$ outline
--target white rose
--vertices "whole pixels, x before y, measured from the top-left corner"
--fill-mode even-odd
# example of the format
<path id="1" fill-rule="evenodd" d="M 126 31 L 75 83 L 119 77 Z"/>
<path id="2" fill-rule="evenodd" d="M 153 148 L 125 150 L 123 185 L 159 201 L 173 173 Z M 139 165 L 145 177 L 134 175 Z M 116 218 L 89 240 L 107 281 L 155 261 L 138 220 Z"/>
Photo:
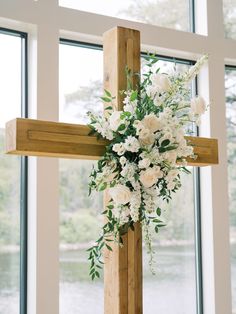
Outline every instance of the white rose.
<path id="1" fill-rule="evenodd" d="M 155 135 L 151 132 L 150 133 L 149 129 L 142 129 L 139 133 L 139 138 L 141 145 L 152 145 L 154 143 L 155 139 Z"/>
<path id="2" fill-rule="evenodd" d="M 191 109 L 194 114 L 202 115 L 206 110 L 206 104 L 204 99 L 202 98 L 204 97 L 199 96 L 197 97 L 192 99 L 191 102 Z"/>
<path id="3" fill-rule="evenodd" d="M 146 116 L 145 116 L 143 120 L 142 121 L 142 125 L 143 123 L 144 127 L 150 130 L 150 132 L 154 132 L 153 133 L 159 130 L 163 127 L 161 120 L 155 115 L 154 114 L 150 114 Z"/>
<path id="4" fill-rule="evenodd" d="M 156 74 L 152 74 L 150 78 L 152 82 L 153 85 L 157 87 L 159 93 L 165 92 L 169 90 L 171 86 L 171 83 L 167 75 L 158 73 L 154 73 Z"/>
<path id="5" fill-rule="evenodd" d="M 147 168 L 150 166 L 150 160 L 147 158 L 143 158 L 145 159 L 140 160 L 138 164 L 138 165 L 140 169 Z"/>
<path id="6" fill-rule="evenodd" d="M 128 203 L 130 201 L 131 197 L 131 192 L 128 187 L 127 187 L 123 185 L 119 184 L 114 187 L 109 189 L 109 193 L 111 197 L 116 204 L 124 205 Z"/>
<path id="7" fill-rule="evenodd" d="M 160 167 L 156 166 L 157 167 L 149 168 L 146 170 L 142 170 L 140 174 L 140 180 L 144 187 L 148 188 L 157 183 L 157 180 L 163 176 L 163 174 L 161 170 L 160 171 Z"/>
<path id="8" fill-rule="evenodd" d="M 113 131 L 117 131 L 117 130 L 121 123 L 120 114 L 121 116 L 122 111 L 114 111 L 109 118 L 109 122 L 111 130 Z"/>

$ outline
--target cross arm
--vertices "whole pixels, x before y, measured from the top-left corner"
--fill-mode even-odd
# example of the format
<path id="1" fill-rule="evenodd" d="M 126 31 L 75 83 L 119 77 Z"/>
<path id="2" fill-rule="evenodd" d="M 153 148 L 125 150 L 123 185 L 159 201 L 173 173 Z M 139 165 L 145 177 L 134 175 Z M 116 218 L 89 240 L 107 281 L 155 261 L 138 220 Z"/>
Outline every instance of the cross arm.
<path id="1" fill-rule="evenodd" d="M 89 135 L 90 129 L 87 125 L 82 125 L 54 122 L 18 118 L 8 122 L 6 125 L 6 153 L 10 154 L 34 156 L 60 157 L 64 158 L 91 159 L 98 159 L 105 151 L 105 147 L 109 142 L 105 140 L 97 140 L 96 136 Z M 188 159 L 188 165 L 196 166 L 200 166 L 218 164 L 218 143 L 216 139 L 186 136 L 186 139 L 194 146 L 194 151 L 198 156 L 196 160 Z"/>

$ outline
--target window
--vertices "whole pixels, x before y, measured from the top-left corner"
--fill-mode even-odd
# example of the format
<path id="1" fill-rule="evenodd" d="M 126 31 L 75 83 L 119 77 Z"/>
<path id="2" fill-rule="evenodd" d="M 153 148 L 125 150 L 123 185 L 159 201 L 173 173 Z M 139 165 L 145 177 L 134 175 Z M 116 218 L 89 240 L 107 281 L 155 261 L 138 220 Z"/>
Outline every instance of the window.
<path id="1" fill-rule="evenodd" d="M 102 280 L 92 283 L 88 275 L 88 267 L 86 249 L 92 241 L 96 239 L 99 233 L 99 221 L 102 225 L 100 214 L 103 206 L 100 193 L 91 199 L 87 197 L 88 191 L 87 184 L 90 171 L 93 161 L 60 160 L 60 274 L 60 313 L 103 313 L 103 287 Z M 156 276 L 152 275 L 149 268 L 147 252 L 144 247 L 144 314 L 154 313 L 157 307 L 161 313 L 167 312 L 176 314 L 201 313 L 200 308 L 197 313 L 196 286 L 197 279 L 195 270 L 196 266 L 194 220 L 194 196 L 194 178 L 192 174 L 183 178 L 183 190 L 178 193 L 171 208 L 166 209 L 166 219 L 168 223 L 168 228 L 162 230 L 154 242 L 156 252 L 157 270 Z M 88 46 L 62 41 L 60 47 L 60 120 L 67 122 L 86 123 L 86 111 L 91 110 L 102 113 L 102 104 L 98 98 L 103 94 L 102 83 L 102 51 L 92 49 Z M 166 72 L 174 71 L 174 65 L 179 72 L 186 70 L 191 62 L 183 61 L 175 64 L 168 59 L 160 61 L 161 68 Z M 94 291 L 90 295 L 85 291 Z M 145 65 L 144 58 L 141 65 Z M 93 70 L 96 63 L 96 71 Z M 158 295 L 158 299 L 153 296 Z M 87 308 L 86 304 L 91 304 Z M 84 306 L 81 308 L 82 301 Z"/>
<path id="2" fill-rule="evenodd" d="M 204 137 L 214 137 L 219 139 L 220 161 L 218 166 L 201 168 L 201 176 L 202 234 L 199 228 L 200 210 L 195 206 L 196 228 L 195 244 L 198 248 L 195 253 L 197 259 L 195 275 L 193 268 L 193 233 L 188 229 L 183 237 L 189 235 L 191 244 L 188 249 L 191 256 L 186 257 L 186 250 L 179 250 L 178 254 L 185 254 L 182 265 L 186 272 L 181 276 L 182 288 L 191 274 L 196 278 L 198 288 L 194 290 L 194 280 L 191 276 L 191 295 L 201 293 L 200 263 L 201 241 L 202 235 L 203 297 L 196 298 L 199 314 L 204 304 L 204 312 L 208 314 L 223 313 L 232 313 L 231 304 L 231 289 L 229 280 L 230 264 L 228 233 L 227 185 L 225 126 L 225 93 L 223 65 L 226 59 L 228 65 L 232 66 L 236 64 L 235 24 L 235 0 L 207 0 L 203 1 L 185 0 L 146 0 L 138 1 L 92 0 L 84 1 L 80 0 L 22 1 L 0 1 L 0 26 L 19 30 L 16 32 L 4 32 L 4 36 L 17 35 L 15 39 L 24 43 L 22 31 L 29 33 L 29 61 L 31 66 L 30 77 L 30 97 L 32 94 L 30 117 L 49 120 L 58 120 L 58 84 L 59 80 L 58 65 L 58 36 L 74 40 L 102 44 L 102 33 L 117 25 L 140 30 L 143 50 L 150 50 L 163 55 L 194 60 L 203 53 L 209 53 L 210 62 L 199 77 L 198 87 L 200 92 L 212 104 L 200 128 L 200 134 Z M 29 185 L 30 206 L 29 237 L 28 272 L 29 296 L 28 300 L 29 312 L 48 314 L 58 311 L 58 291 L 59 287 L 58 270 L 58 200 L 57 187 L 58 165 L 56 159 L 32 158 L 29 165 L 33 167 L 29 178 L 35 185 Z M 4 271 L 0 259 L 0 304 L 5 306 L 7 300 L 7 310 L 1 308 L 0 312 L 18 313 L 19 295 L 18 283 L 19 279 L 19 244 L 17 253 L 9 252 Z M 69 65 L 72 60 L 65 60 L 69 78 L 75 73 L 74 79 L 71 83 L 72 89 L 67 88 L 61 93 L 60 120 L 85 123 L 84 117 L 85 109 L 78 112 L 76 108 L 83 108 L 83 103 L 73 103 L 73 93 L 81 86 L 90 86 L 86 76 L 79 81 L 80 76 L 75 67 Z M 63 232 L 61 228 L 61 293 L 60 298 L 61 310 L 66 311 L 66 307 L 76 303 L 77 296 L 70 298 L 71 282 L 78 289 L 79 278 L 72 272 L 67 276 L 68 266 L 73 259 L 71 254 L 67 260 L 67 252 L 63 246 L 74 246 L 73 241 L 62 237 Z M 15 55 L 20 55 L 20 49 L 9 50 L 4 60 L 2 58 L 4 51 L 0 43 L 1 80 L 0 97 L 7 91 L 6 85 L 11 86 L 19 74 L 15 75 L 16 67 L 12 67 Z M 10 172 L 16 162 L 13 187 L 18 187 L 17 195 L 4 194 L 13 202 L 19 204 L 19 160 L 10 155 L 6 160 L 1 153 L 0 167 L 7 163 L 9 175 L 4 182 L 0 175 L 0 181 L 6 186 L 11 179 Z M 60 179 L 72 180 L 74 169 L 80 174 L 85 172 L 84 168 L 90 167 L 89 163 L 75 161 L 69 165 L 69 161 L 63 160 L 60 164 Z M 68 216 L 66 211 L 73 207 L 74 200 L 70 199 L 67 207 L 62 205 L 68 194 L 64 188 L 60 207 L 61 227 Z M 231 224 L 234 216 L 233 181 L 234 167 L 229 163 L 230 171 L 229 175 Z M 15 104 L 11 101 L 7 102 L 0 100 L 0 121 L 10 119 L 6 115 Z M 190 175 L 187 195 L 190 200 L 193 190 L 199 190 L 199 184 L 192 183 Z M 99 78 L 102 65 L 100 61 L 95 63 L 96 67 L 91 79 Z M 21 314 L 25 314 L 26 301 L 25 284 L 23 291 Z M 7 95 L 10 101 L 19 93 L 20 85 Z M 234 275 L 232 271 L 233 295 L 233 304 L 235 313 L 235 294 Z M 22 261 L 25 257 L 26 241 L 21 243 Z M 19 228 L 19 215 L 10 216 Z M 193 202 L 187 211 L 192 220 L 193 214 Z M 26 239 L 26 229 L 21 227 L 21 239 Z M 4 245 L 0 244 L 0 257 L 7 257 L 2 249 Z M 19 116 L 17 104 L 11 117 Z M 219 30 L 223 28 L 225 23 L 226 35 L 222 36 Z M 11 80 L 3 73 L 7 68 L 8 75 L 11 68 Z M 69 95 L 63 109 L 62 103 L 65 95 Z M 197 31 L 205 36 L 193 34 L 195 24 Z M 96 53 L 102 55 L 101 51 L 95 51 L 93 59 L 97 61 Z M 223 21 L 222 4 L 224 4 L 225 20 Z M 28 216 L 22 214 L 24 225 Z M 231 237 L 233 240 L 234 229 L 231 225 Z M 45 186 L 45 176 L 51 175 Z M 144 289 L 149 284 L 145 276 Z M 77 260 L 84 257 L 80 254 L 75 256 Z M 99 100 L 96 104 L 96 110 L 100 109 Z M 195 198 L 199 199 L 199 193 L 194 193 Z M 191 268 L 184 267 L 191 261 Z M 101 302 L 102 296 L 97 293 L 97 297 Z M 26 282 L 26 270 L 22 283 Z M 63 78 L 60 78 L 60 90 L 62 85 Z M 19 214 L 19 205 L 14 212 Z M 154 289 L 157 283 L 150 283 Z M 74 65 L 79 60 L 75 56 Z M 14 229 L 18 235 L 18 243 L 20 232 Z M 102 302 L 98 309 L 102 312 Z M 25 185 L 21 184 L 23 194 Z M 4 220 L 0 217 L 1 227 Z M 184 311 L 188 308 L 186 301 Z M 92 55 L 91 48 L 87 53 Z M 80 48 L 74 46 L 73 51 Z M 5 206 L 5 214 L 9 209 Z M 14 242 L 11 237 L 10 246 Z M 175 256 L 172 251 L 171 260 Z M 155 25 L 171 28 L 166 29 Z M 0 201 L 2 205 L 2 195 Z"/>
<path id="3" fill-rule="evenodd" d="M 224 13 L 224 18 L 225 34 L 226 38 L 231 38 L 236 39 L 236 1 L 234 0 L 225 0 L 223 1 Z"/>
<path id="4" fill-rule="evenodd" d="M 93 193 L 92 197 L 88 197 L 88 188 L 89 176 L 94 161 L 71 160 L 61 159 L 59 163 L 60 191 L 60 313 L 103 314 L 103 278 L 93 283 L 89 276 L 89 266 L 86 250 L 99 235 L 99 228 L 103 223 L 101 214 L 103 207 L 103 201 L 101 193 L 97 194 Z M 89 49 L 82 46 L 75 46 L 66 44 L 62 39 L 60 47 L 60 121 L 86 124 L 87 120 L 86 115 L 86 111 L 92 111 L 97 113 L 101 113 L 103 109 L 103 105 L 99 97 L 103 94 L 102 81 L 102 69 L 103 65 L 102 61 L 103 55 L 101 50 Z"/>
<path id="5" fill-rule="evenodd" d="M 179 30 L 190 31 L 190 8 L 193 0 L 181 0 L 177 1 L 173 0 L 153 0 L 149 1 L 145 0 L 138 1 L 132 0 L 109 1 L 103 0 L 98 2 L 95 0 L 89 0 L 85 1 L 81 0 L 60 0 L 59 3 L 62 6 L 83 11 L 96 13 L 140 22 L 171 28 Z"/>
<path id="6" fill-rule="evenodd" d="M 226 97 L 226 107 L 227 129 L 227 145 L 228 159 L 228 188 L 229 200 L 230 222 L 230 232 L 231 254 L 231 270 L 232 292 L 232 304 L 233 314 L 236 313 L 236 172 L 235 168 L 236 156 L 236 91 L 236 68 L 226 67 L 225 79 Z"/>
<path id="7" fill-rule="evenodd" d="M 26 262 L 26 197 L 25 193 L 26 189 L 26 160 L 22 158 L 14 156 L 6 156 L 4 147 L 5 139 L 5 123 L 14 118 L 26 114 L 26 106 L 25 97 L 26 93 L 25 86 L 25 60 L 26 34 L 0 29 L 0 83 L 1 87 L 0 100 L 1 107 L 0 122 L 0 223 L 0 266 L 1 270 L 0 275 L 0 313 L 4 313 L 15 314 L 25 310 L 26 298 L 26 274 L 25 270 Z"/>

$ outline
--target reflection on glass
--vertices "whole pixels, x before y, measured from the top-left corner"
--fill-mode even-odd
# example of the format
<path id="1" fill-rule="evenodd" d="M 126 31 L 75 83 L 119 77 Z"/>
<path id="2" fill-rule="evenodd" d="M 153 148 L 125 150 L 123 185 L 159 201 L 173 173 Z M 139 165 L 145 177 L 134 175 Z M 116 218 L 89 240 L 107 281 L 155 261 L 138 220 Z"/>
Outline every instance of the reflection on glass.
<path id="1" fill-rule="evenodd" d="M 82 124 L 86 124 L 88 121 L 86 114 L 89 110 L 95 113 L 102 113 L 103 105 L 99 98 L 103 95 L 103 89 L 102 85 L 103 77 L 103 60 L 102 62 L 103 55 L 102 51 L 62 44 L 60 46 L 60 105 L 59 109 L 60 115 L 60 121 L 65 122 Z"/>
<path id="2" fill-rule="evenodd" d="M 148 261 L 148 257 L 145 247 L 144 251 L 144 314 L 160 313 L 177 314 L 192 314 L 196 313 L 196 289 L 195 266 L 194 229 L 194 210 L 193 187 L 193 179 L 192 175 L 186 175 L 182 174 L 183 185 L 181 190 L 178 191 L 170 206 L 165 211 L 165 219 L 167 226 L 160 230 L 159 234 L 153 234 L 153 240 L 154 244 L 156 265 L 155 264 L 156 274 L 154 277 L 150 272 Z"/>
<path id="3" fill-rule="evenodd" d="M 118 0 L 120 1 L 112 0 L 99 0 L 101 1 L 93 0 L 58 0 L 61 6 L 88 12 L 91 12 L 114 17 L 155 25 L 187 31 L 190 31 L 189 0 L 178 0 L 180 1 L 172 0 L 141 0 L 137 1 L 133 0 Z"/>
<path id="4" fill-rule="evenodd" d="M 226 38 L 229 38 L 236 39 L 236 0 L 223 0 L 224 15 L 225 33 Z"/>
<path id="5" fill-rule="evenodd" d="M 225 80 L 226 96 L 226 107 L 227 129 L 227 141 L 228 163 L 228 187 L 229 199 L 230 221 L 230 231 L 231 253 L 231 271 L 232 293 L 232 302 L 233 314 L 236 314 L 236 170 L 235 166 L 236 160 L 236 69 L 234 70 L 226 70 Z"/>
<path id="6" fill-rule="evenodd" d="M 92 282 L 89 276 L 89 264 L 87 259 L 88 255 L 86 251 L 99 236 L 99 232 L 103 222 L 101 213 L 103 209 L 103 203 L 102 194 L 93 193 L 92 196 L 88 197 L 88 189 L 89 175 L 94 161 L 68 160 L 60 160 L 60 314 L 74 313 L 81 314 L 103 314 L 103 278 Z"/>
<path id="7" fill-rule="evenodd" d="M 0 102 L 1 111 L 0 118 L 0 314 L 15 314 L 19 313 L 19 266 L 20 262 L 19 253 L 20 229 L 19 219 L 20 205 L 20 175 L 19 171 L 20 167 L 20 158 L 11 156 L 11 157 L 5 155 L 5 147 L 4 143 L 5 131 L 5 123 L 16 116 L 20 116 L 21 100 L 21 39 L 17 37 L 0 34 L 0 87 L 1 85 Z"/>

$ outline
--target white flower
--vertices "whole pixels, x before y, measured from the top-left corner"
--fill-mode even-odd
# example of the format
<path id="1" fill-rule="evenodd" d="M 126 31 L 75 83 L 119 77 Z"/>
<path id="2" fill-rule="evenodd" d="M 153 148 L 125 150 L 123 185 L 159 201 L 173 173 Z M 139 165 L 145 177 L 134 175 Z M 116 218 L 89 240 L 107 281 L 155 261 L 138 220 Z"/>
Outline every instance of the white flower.
<path id="1" fill-rule="evenodd" d="M 126 164 L 122 170 L 120 174 L 121 174 L 121 176 L 125 178 L 129 181 L 133 181 L 136 170 L 136 164 L 132 163 L 126 163 Z"/>
<path id="2" fill-rule="evenodd" d="M 150 130 L 150 132 L 154 132 L 153 133 L 159 130 L 163 127 L 163 125 L 161 121 L 156 115 L 152 113 L 153 114 L 146 115 L 142 121 L 141 121 L 145 128 Z"/>
<path id="3" fill-rule="evenodd" d="M 153 85 L 156 86 L 157 89 L 159 93 L 166 92 L 171 88 L 171 83 L 167 75 L 158 73 L 155 73 L 150 76 L 150 80 L 151 79 Z"/>
<path id="4" fill-rule="evenodd" d="M 126 224 L 129 220 L 130 210 L 128 206 L 122 206 L 120 210 L 119 217 L 119 224 L 122 225 Z"/>
<path id="5" fill-rule="evenodd" d="M 155 97 L 157 93 L 157 92 L 156 88 L 152 85 L 148 85 L 146 88 L 146 93 L 148 96 L 149 97 L 153 99 L 154 97 L 155 99 Z"/>
<path id="6" fill-rule="evenodd" d="M 152 145 L 154 143 L 155 139 L 155 135 L 151 132 L 150 131 L 149 129 L 142 129 L 139 133 L 139 140 L 141 144 L 141 145 L 145 146 L 148 145 Z"/>
<path id="7" fill-rule="evenodd" d="M 112 148 L 112 150 L 118 154 L 120 156 L 124 154 L 125 152 L 126 151 L 123 143 L 116 143 L 118 144 L 114 144 Z"/>
<path id="8" fill-rule="evenodd" d="M 122 165 L 123 168 L 127 161 L 127 159 L 123 156 L 119 158 L 121 159 L 119 160 L 121 165 Z"/>
<path id="9" fill-rule="evenodd" d="M 138 140 L 134 137 L 130 136 L 129 135 L 125 141 L 124 146 L 127 151 L 136 152 L 140 149 L 140 145 Z"/>
<path id="10" fill-rule="evenodd" d="M 161 171 L 160 167 L 156 166 L 156 167 L 145 169 L 147 170 L 142 170 L 140 174 L 140 180 L 143 185 L 145 188 L 149 188 L 150 187 L 156 183 L 157 183 L 157 180 L 163 176 L 163 172 Z"/>
<path id="11" fill-rule="evenodd" d="M 197 97 L 192 99 L 191 102 L 191 109 L 194 114 L 202 115 L 206 110 L 206 104 L 204 99 L 202 98 L 204 97 L 199 96 Z"/>
<path id="12" fill-rule="evenodd" d="M 147 168 L 150 166 L 150 160 L 147 158 L 143 158 L 145 159 L 140 160 L 138 164 L 138 166 L 140 169 Z"/>
<path id="13" fill-rule="evenodd" d="M 170 164 L 175 165 L 176 163 L 177 155 L 177 151 L 175 150 L 170 150 L 172 151 L 168 151 L 163 154 L 164 156 L 162 157 L 170 163 Z"/>
<path id="14" fill-rule="evenodd" d="M 122 121 L 120 118 L 120 116 L 122 112 L 123 111 L 114 111 L 109 118 L 109 122 L 111 130 L 113 131 L 117 131 L 117 130 L 120 125 Z"/>
<path id="15" fill-rule="evenodd" d="M 171 181 L 167 184 L 167 187 L 169 190 L 173 190 L 175 188 L 176 184 L 175 182 Z"/>
<path id="16" fill-rule="evenodd" d="M 130 98 L 131 94 L 129 93 L 127 93 L 127 95 L 124 100 L 123 103 L 125 104 L 123 109 L 125 109 L 123 110 L 131 113 L 134 114 L 137 106 L 137 99 L 136 99 L 133 101 L 130 100 Z"/>
<path id="17" fill-rule="evenodd" d="M 130 201 L 131 197 L 131 192 L 128 187 L 124 185 L 119 184 L 114 187 L 109 189 L 109 193 L 111 197 L 116 204 L 124 205 L 128 203 Z"/>
<path id="18" fill-rule="evenodd" d="M 169 171 L 166 177 L 166 179 L 169 183 L 170 182 L 176 179 L 179 173 L 180 172 L 176 169 L 173 169 Z"/>

